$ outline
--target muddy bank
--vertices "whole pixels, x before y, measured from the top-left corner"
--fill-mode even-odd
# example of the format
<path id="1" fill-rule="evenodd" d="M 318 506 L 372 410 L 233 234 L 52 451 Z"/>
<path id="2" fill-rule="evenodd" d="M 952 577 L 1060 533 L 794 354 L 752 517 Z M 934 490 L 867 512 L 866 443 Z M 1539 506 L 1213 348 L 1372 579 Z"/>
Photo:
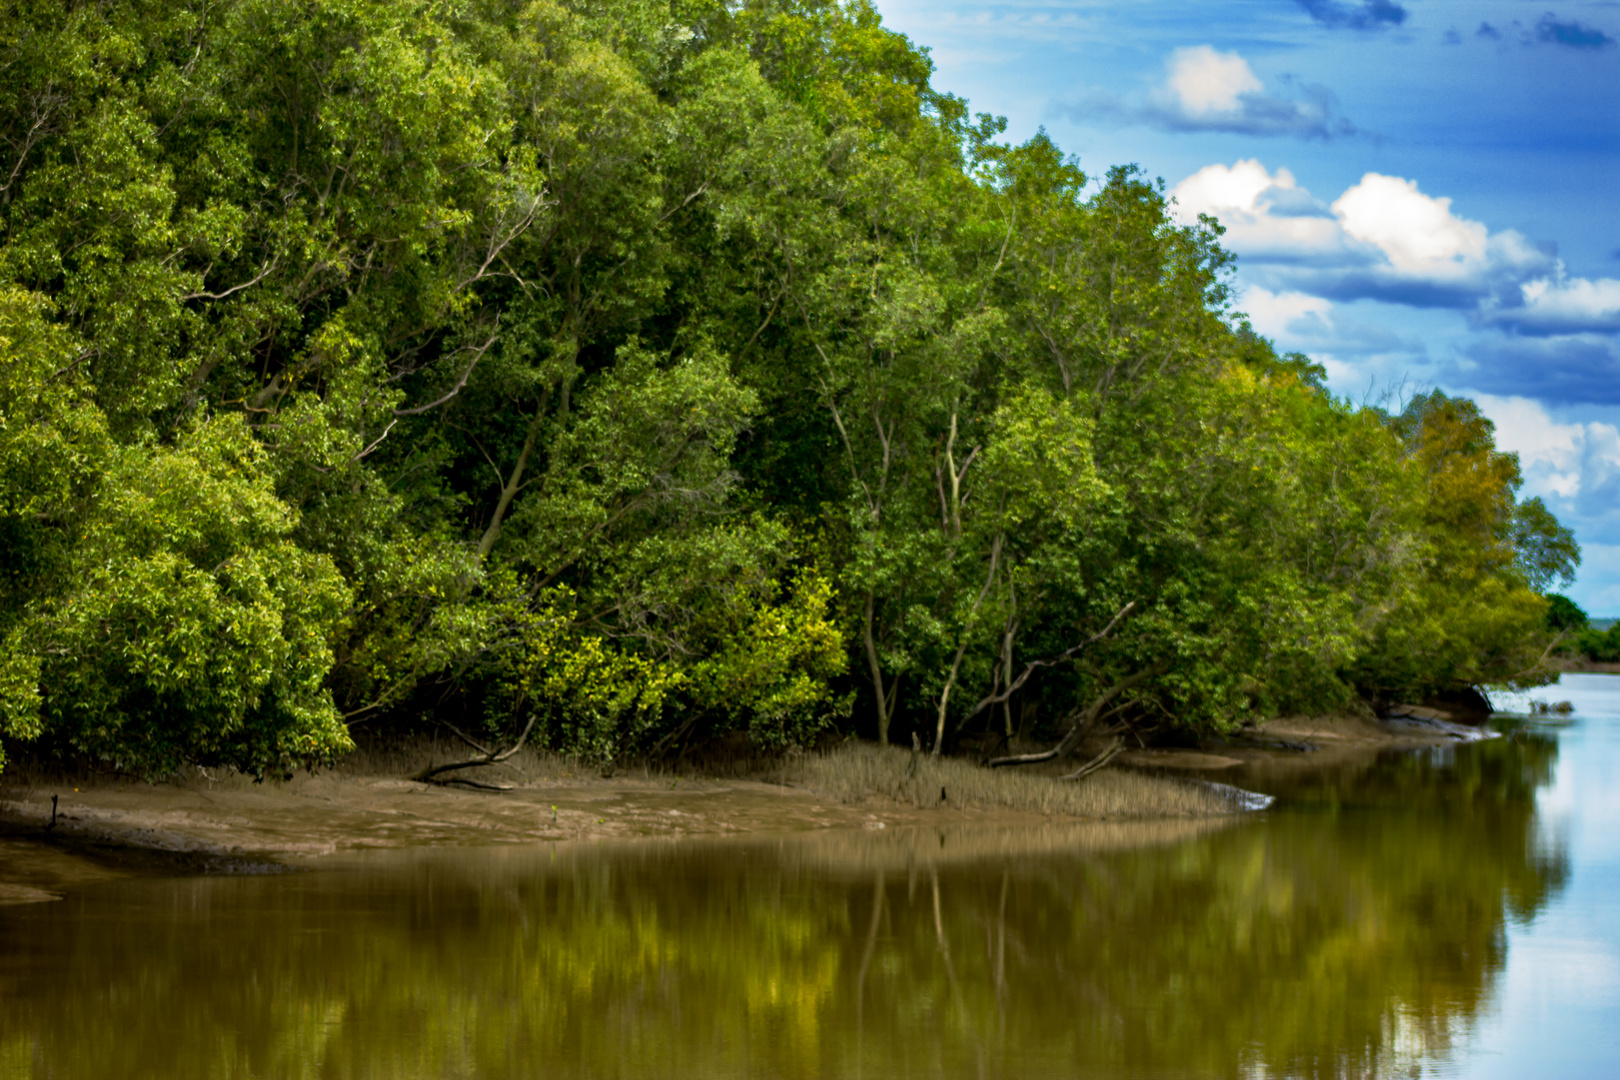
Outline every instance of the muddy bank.
<path id="1" fill-rule="evenodd" d="M 1563 672 L 1574 673 L 1620 674 L 1620 662 L 1608 662 L 1598 661 L 1577 657 L 1562 657 L 1553 662 L 1556 669 Z"/>
<path id="2" fill-rule="evenodd" d="M 1335 767 L 1358 760 L 1369 760 L 1384 751 L 1450 745 L 1465 739 L 1479 737 L 1484 732 L 1451 722 L 1440 710 L 1401 707 L 1405 715 L 1382 720 L 1372 715 L 1295 716 L 1280 718 L 1246 728 L 1225 740 L 1208 740 L 1196 748 L 1141 749 L 1129 751 L 1118 760 L 1128 768 L 1185 771 L 1219 780 L 1220 774 L 1244 766 L 1264 768 L 1268 772 L 1308 771 Z"/>
<path id="3" fill-rule="evenodd" d="M 958 761 L 911 763 L 907 752 L 852 748 L 844 754 L 860 766 L 858 773 L 800 760 L 766 779 L 677 776 L 638 771 L 605 778 L 595 771 L 536 756 L 476 776 L 511 786 L 497 793 L 405 780 L 415 762 L 358 758 L 333 771 L 256 784 L 246 777 L 195 770 L 157 785 L 126 778 L 51 777 L 14 770 L 0 776 L 0 903 L 48 899 L 61 890 L 109 875 L 204 872 L 251 873 L 306 866 L 344 853 L 380 849 L 696 837 L 971 826 L 1017 828 L 1059 822 L 1211 818 L 1241 809 L 1228 798 L 1175 778 L 1123 774 L 1093 778 L 1083 793 L 1045 777 L 996 775 Z M 982 772 L 1023 801 L 1006 806 L 992 786 L 973 783 Z M 1041 801 L 1043 784 L 1068 797 L 1061 803 Z"/>
<path id="4" fill-rule="evenodd" d="M 1284 770 L 1321 768 L 1391 748 L 1440 744 L 1452 738 L 1361 717 L 1292 718 L 1249 729 L 1226 746 L 1131 752 L 1081 785 L 1061 785 L 1032 771 L 988 773 L 963 762 L 922 760 L 920 770 L 905 751 L 851 747 L 844 762 L 793 762 L 768 779 L 677 776 L 644 771 L 607 777 L 562 761 L 534 756 L 474 775 L 512 785 L 499 793 L 401 780 L 418 766 L 408 750 L 385 758 L 358 756 L 332 771 L 257 784 L 245 777 L 193 770 L 164 783 L 91 777 L 53 778 L 15 769 L 0 776 L 0 904 L 48 899 L 79 883 L 138 873 L 264 872 L 304 866 L 343 853 L 380 849 L 691 837 L 970 826 L 1010 829 L 1054 822 L 1188 820 L 1217 818 L 1245 808 L 1220 790 L 1185 778 L 1206 777 L 1213 782 L 1234 766 L 1263 762 Z"/>
<path id="5" fill-rule="evenodd" d="M 540 841 L 700 835 L 854 827 L 879 818 L 870 811 L 831 803 L 802 790 L 758 781 L 633 778 L 538 782 L 495 793 L 436 786 L 394 778 L 332 772 L 257 785 L 237 776 L 212 782 L 194 777 L 152 785 L 131 781 L 9 785 L 0 794 L 0 824 L 13 838 L 33 834 L 67 850 L 94 844 L 119 844 L 172 853 L 307 860 L 351 849 L 516 843 Z M 58 797 L 56 827 L 47 833 L 53 795 Z M 906 819 L 898 807 L 885 818 Z"/>

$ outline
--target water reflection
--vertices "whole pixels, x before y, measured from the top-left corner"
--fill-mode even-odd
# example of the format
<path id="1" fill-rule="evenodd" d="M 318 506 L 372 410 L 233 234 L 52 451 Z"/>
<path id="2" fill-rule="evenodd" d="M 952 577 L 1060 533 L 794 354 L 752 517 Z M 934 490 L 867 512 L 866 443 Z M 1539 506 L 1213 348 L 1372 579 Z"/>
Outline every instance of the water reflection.
<path id="1" fill-rule="evenodd" d="M 1279 808 L 1245 820 L 996 832 L 968 829 L 616 847 L 565 846 L 431 854 L 291 877 L 127 882 L 91 887 L 59 903 L 0 910 L 0 1077 L 560 1077 L 831 1076 L 1334 1077 L 1389 1074 L 1443 1054 L 1486 1006 L 1503 960 L 1506 922 L 1544 906 L 1566 873 L 1562 849 L 1536 842 L 1533 793 L 1549 779 L 1558 748 L 1550 737 L 1525 730 L 1512 737 L 1305 780 L 1270 778 Z"/>

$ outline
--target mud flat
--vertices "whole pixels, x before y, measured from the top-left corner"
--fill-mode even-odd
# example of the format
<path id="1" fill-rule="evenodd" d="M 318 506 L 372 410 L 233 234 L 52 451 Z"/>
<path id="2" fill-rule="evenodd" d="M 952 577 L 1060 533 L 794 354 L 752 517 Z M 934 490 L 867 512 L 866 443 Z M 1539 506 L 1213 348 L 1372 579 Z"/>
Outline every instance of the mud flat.
<path id="1" fill-rule="evenodd" d="M 738 779 L 634 770 L 613 776 L 557 758 L 533 754 L 472 775 L 508 788 L 498 792 L 404 780 L 430 756 L 424 748 L 356 756 L 332 770 L 257 783 L 245 776 L 192 768 L 161 783 L 15 768 L 0 776 L 0 904 L 51 900 L 65 888 L 106 877 L 155 872 L 256 873 L 296 868 L 346 853 L 382 849 L 774 834 L 928 828 L 1015 830 L 1037 825 L 1113 824 L 1119 837 L 1183 830 L 1176 822 L 1220 819 L 1258 806 L 1220 781 L 1229 768 L 1261 764 L 1285 771 L 1324 768 L 1391 749 L 1455 742 L 1452 732 L 1355 716 L 1284 718 L 1248 729 L 1225 745 L 1190 749 L 1138 749 L 1120 756 L 1118 765 L 1074 783 L 1055 779 L 1061 768 L 987 770 L 969 761 L 861 744 L 787 760 L 773 770 Z"/>

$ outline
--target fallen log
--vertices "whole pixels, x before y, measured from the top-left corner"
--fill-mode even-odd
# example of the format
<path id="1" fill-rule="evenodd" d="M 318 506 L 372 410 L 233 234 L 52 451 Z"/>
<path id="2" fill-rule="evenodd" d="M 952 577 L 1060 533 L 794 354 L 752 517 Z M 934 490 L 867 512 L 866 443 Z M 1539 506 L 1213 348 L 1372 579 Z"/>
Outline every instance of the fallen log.
<path id="1" fill-rule="evenodd" d="M 442 774 L 468 768 L 482 767 L 501 763 L 513 757 L 525 743 L 537 721 L 538 712 L 534 712 L 512 745 L 500 750 L 485 747 L 452 725 L 444 725 L 465 743 L 480 752 L 480 756 L 436 766 L 430 766 L 411 776 L 411 780 L 442 785 L 454 783 L 462 784 L 486 790 L 505 791 L 511 787 L 483 783 L 466 778 L 454 777 L 440 779 Z"/>

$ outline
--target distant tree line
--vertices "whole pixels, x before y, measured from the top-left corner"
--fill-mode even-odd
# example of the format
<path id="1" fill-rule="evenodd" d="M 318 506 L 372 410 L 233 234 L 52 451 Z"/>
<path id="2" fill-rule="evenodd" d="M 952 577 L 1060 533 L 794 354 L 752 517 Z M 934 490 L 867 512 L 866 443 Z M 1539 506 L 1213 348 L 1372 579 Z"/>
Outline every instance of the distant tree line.
<path id="1" fill-rule="evenodd" d="M 1567 657 L 1605 663 L 1620 662 L 1620 622 L 1613 620 L 1599 620 L 1607 625 L 1593 625 L 1586 612 L 1567 597 L 1554 593 L 1546 597 L 1549 604 L 1546 619 L 1547 629 L 1559 635 L 1557 651 Z"/>
<path id="2" fill-rule="evenodd" d="M 155 774 L 189 761 L 278 770 L 345 752 L 356 727 L 442 721 L 498 745 L 518 738 L 607 761 L 737 729 L 765 748 L 807 743 L 828 727 L 938 748 L 984 732 L 1050 735 L 1083 714 L 1100 723 L 1219 732 L 1261 715 L 1548 679 L 1548 588 L 1572 576 L 1579 549 L 1539 500 L 1518 501 L 1519 469 L 1472 402 L 1431 392 L 1389 412 L 1334 398 L 1307 357 L 1279 354 L 1233 310 L 1219 223 L 1177 224 L 1160 184 L 1125 166 L 1091 177 L 1042 134 L 1018 146 L 1000 140 L 1006 124 L 931 86 L 928 55 L 886 28 L 865 0 L 221 0 L 17 0 L 0 18 L 0 734 Z"/>

